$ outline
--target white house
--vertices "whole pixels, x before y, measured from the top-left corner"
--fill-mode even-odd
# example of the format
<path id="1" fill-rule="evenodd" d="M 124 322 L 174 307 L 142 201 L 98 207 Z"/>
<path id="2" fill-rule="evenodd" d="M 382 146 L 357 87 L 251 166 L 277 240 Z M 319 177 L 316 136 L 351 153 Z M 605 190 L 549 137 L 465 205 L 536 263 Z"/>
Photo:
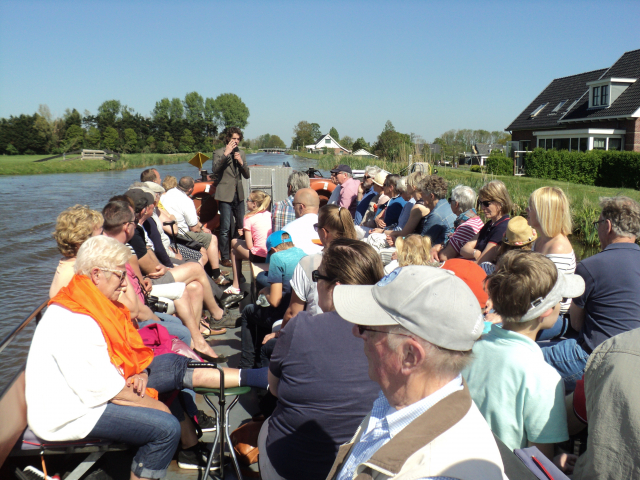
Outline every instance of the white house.
<path id="1" fill-rule="evenodd" d="M 361 156 L 369 158 L 377 158 L 379 157 L 371 153 L 366 150 L 361 148 L 352 154 L 354 156 Z"/>
<path id="2" fill-rule="evenodd" d="M 316 144 L 306 145 L 305 147 L 308 153 L 317 153 L 322 152 L 325 147 L 329 153 L 332 149 L 335 154 L 342 155 L 351 153 L 351 151 L 344 148 L 328 134 L 326 134 L 320 138 Z"/>

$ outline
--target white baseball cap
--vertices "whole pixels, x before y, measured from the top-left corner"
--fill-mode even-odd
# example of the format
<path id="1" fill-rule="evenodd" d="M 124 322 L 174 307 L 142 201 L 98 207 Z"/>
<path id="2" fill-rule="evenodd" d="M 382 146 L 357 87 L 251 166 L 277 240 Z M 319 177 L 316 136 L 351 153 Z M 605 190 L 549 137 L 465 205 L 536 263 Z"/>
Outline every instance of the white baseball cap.
<path id="1" fill-rule="evenodd" d="M 524 322 L 532 320 L 539 317 L 543 313 L 549 309 L 553 308 L 565 298 L 574 298 L 583 294 L 585 289 L 585 284 L 584 280 L 581 276 L 574 274 L 568 274 L 558 271 L 558 278 L 553 288 L 544 298 L 540 297 L 531 302 L 531 307 L 527 312 L 519 321 Z"/>
<path id="2" fill-rule="evenodd" d="M 469 351 L 482 333 L 484 324 L 480 306 L 476 297 L 466 283 L 450 271 L 427 266 L 407 266 L 396 269 L 373 286 L 347 285 L 338 285 L 334 288 L 333 300 L 337 313 L 345 320 L 358 325 L 379 326 L 400 325 L 417 336 L 439 347 L 459 351 Z"/>

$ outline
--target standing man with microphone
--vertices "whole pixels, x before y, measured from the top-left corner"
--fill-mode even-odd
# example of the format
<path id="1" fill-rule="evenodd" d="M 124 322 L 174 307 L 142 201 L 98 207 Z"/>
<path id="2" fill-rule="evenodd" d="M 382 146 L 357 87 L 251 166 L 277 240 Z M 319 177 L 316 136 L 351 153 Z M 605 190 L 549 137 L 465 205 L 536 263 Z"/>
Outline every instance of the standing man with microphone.
<path id="1" fill-rule="evenodd" d="M 215 151 L 213 157 L 213 175 L 216 188 L 215 198 L 218 202 L 220 215 L 220 233 L 219 244 L 222 257 L 220 264 L 226 267 L 231 267 L 229 245 L 230 239 L 236 236 L 235 231 L 242 229 L 244 213 L 244 192 L 242 182 L 242 177 L 249 178 L 249 170 L 247 166 L 245 153 L 239 150 L 238 146 L 243 138 L 242 131 L 236 127 L 231 127 L 227 129 L 225 140 L 226 146 Z M 235 228 L 232 235 L 232 216 L 235 220 Z"/>

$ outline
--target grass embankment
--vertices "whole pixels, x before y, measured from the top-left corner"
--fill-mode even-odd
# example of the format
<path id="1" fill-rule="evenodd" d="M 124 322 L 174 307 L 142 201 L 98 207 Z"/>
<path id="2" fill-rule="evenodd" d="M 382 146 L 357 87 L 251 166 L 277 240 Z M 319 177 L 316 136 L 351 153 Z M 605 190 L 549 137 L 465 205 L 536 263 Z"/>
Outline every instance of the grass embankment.
<path id="1" fill-rule="evenodd" d="M 450 190 L 458 184 L 462 184 L 472 187 L 476 192 L 487 182 L 494 179 L 498 179 L 504 182 L 514 203 L 513 215 L 521 215 L 526 217 L 526 209 L 530 194 L 535 190 L 544 186 L 552 186 L 561 188 L 569 198 L 574 222 L 574 236 L 585 246 L 594 247 L 599 245 L 597 230 L 593 223 L 600 216 L 599 197 L 625 195 L 640 202 L 640 191 L 629 189 L 616 189 L 581 185 L 558 181 L 525 177 L 503 176 L 497 176 L 471 172 L 463 169 L 457 169 L 437 166 L 438 174 L 448 181 Z M 337 163 L 349 164 L 354 169 L 362 169 L 368 165 L 377 165 L 393 173 L 398 173 L 407 168 L 405 164 L 373 160 L 347 156 L 320 156 L 317 168 L 325 170 L 332 168 Z"/>
<path id="2" fill-rule="evenodd" d="M 125 170 L 131 168 L 138 168 L 146 166 L 182 163 L 186 162 L 192 158 L 194 154 L 122 154 L 118 162 L 110 162 L 106 160 L 81 160 L 79 155 L 69 155 L 65 160 L 58 158 L 42 162 L 35 162 L 51 155 L 30 155 L 0 156 L 0 175 L 23 175 L 42 174 L 63 173 L 94 172 L 114 170 Z"/>

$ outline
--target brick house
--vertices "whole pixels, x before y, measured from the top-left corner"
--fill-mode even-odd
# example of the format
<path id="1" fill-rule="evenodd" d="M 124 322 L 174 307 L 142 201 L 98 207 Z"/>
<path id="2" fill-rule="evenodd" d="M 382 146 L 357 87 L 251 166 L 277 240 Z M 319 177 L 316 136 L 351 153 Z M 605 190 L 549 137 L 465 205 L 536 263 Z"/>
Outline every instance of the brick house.
<path id="1" fill-rule="evenodd" d="M 519 150 L 531 150 L 536 147 L 586 151 L 594 149 L 640 151 L 640 49 L 624 53 L 611 67 L 553 80 L 506 129 L 511 132 L 513 141 L 519 141 Z"/>

